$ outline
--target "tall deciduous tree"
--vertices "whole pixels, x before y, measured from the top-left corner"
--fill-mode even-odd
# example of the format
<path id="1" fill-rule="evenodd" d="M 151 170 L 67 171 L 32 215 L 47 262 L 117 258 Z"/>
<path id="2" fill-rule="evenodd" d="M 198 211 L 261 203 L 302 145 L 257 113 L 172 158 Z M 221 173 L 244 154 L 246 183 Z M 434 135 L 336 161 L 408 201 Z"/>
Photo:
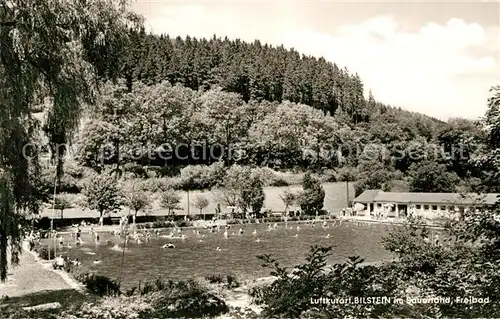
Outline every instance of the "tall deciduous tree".
<path id="1" fill-rule="evenodd" d="M 248 208 L 251 208 L 253 213 L 256 214 L 260 213 L 264 203 L 265 198 L 265 194 L 263 190 L 263 184 L 260 178 L 256 176 L 252 176 L 247 182 L 242 185 L 240 192 L 240 207 L 246 212 Z"/>
<path id="2" fill-rule="evenodd" d="M 410 168 L 410 173 L 413 179 L 410 184 L 410 190 L 414 192 L 432 192 L 436 193 L 445 192 L 455 192 L 459 179 L 456 173 L 447 171 L 445 165 L 430 161 L 426 161 L 418 164 L 413 164 Z"/>
<path id="3" fill-rule="evenodd" d="M 179 204 L 181 200 L 181 197 L 175 190 L 168 188 L 160 194 L 160 203 L 161 207 L 167 209 L 169 216 L 175 209 L 179 209 Z"/>
<path id="4" fill-rule="evenodd" d="M 70 194 L 62 193 L 56 195 L 55 200 L 54 206 L 55 209 L 60 211 L 61 215 L 61 219 L 65 218 L 63 217 L 64 210 L 72 208 L 74 203 L 69 195 Z"/>
<path id="5" fill-rule="evenodd" d="M 141 211 L 148 209 L 150 206 L 150 198 L 147 193 L 144 192 L 140 190 L 132 190 L 132 191 L 125 195 L 125 203 L 128 207 L 134 211 L 134 216 L 137 216 L 138 212 Z"/>
<path id="6" fill-rule="evenodd" d="M 288 214 L 288 208 L 295 203 L 297 199 L 297 195 L 288 190 L 287 190 L 280 194 L 280 198 L 281 198 L 285 206 L 284 210 L 286 214 L 287 212 Z"/>
<path id="7" fill-rule="evenodd" d="M 37 212 L 39 208 L 34 196 L 33 182 L 38 174 L 36 151 L 23 152 L 23 148 L 31 141 L 37 129 L 38 123 L 32 116 L 33 107 L 40 98 L 48 97 L 50 101 L 44 128 L 49 139 L 54 161 L 57 166 L 57 179 L 62 178 L 63 156 L 66 151 L 66 144 L 77 126 L 84 102 L 88 102 L 92 99 L 96 81 L 100 77 L 113 77 L 119 72 L 121 65 L 120 57 L 127 42 L 127 34 L 130 28 L 141 24 L 141 20 L 129 11 L 128 1 L 97 0 L 92 2 L 52 0 L 40 1 L 7 1 L 0 2 L 0 149 L 2 160 L 0 164 L 0 196 L 2 221 L 0 225 L 0 279 L 5 281 L 7 262 L 7 244 L 11 244 L 12 263 L 17 264 L 22 230 L 19 226 L 22 211 Z"/>
<path id="8" fill-rule="evenodd" d="M 243 185 L 249 180 L 251 176 L 251 172 L 249 168 L 237 165 L 232 165 L 227 171 L 220 186 L 219 193 L 220 200 L 225 204 L 229 206 L 238 206 L 241 201 L 241 190 Z"/>
<path id="9" fill-rule="evenodd" d="M 312 177 L 310 173 L 305 173 L 302 184 L 303 190 L 300 194 L 298 200 L 302 211 L 303 211 L 307 214 L 316 214 L 323 209 L 325 194 L 325 192 L 319 180 Z"/>
<path id="10" fill-rule="evenodd" d="M 195 207 L 199 209 L 200 213 L 200 215 L 203 214 L 203 210 L 209 205 L 209 201 L 205 196 L 201 195 L 197 195 L 195 198 L 193 203 Z M 205 220 L 205 217 L 202 218 Z"/>
<path id="11" fill-rule="evenodd" d="M 92 176 L 84 185 L 82 192 L 83 196 L 83 203 L 87 208 L 99 211 L 99 216 L 101 217 L 106 213 L 112 213 L 120 210 L 123 203 L 123 200 L 121 192 L 117 185 L 117 181 L 115 177 L 110 174 L 110 172 L 104 172 L 101 174 Z"/>

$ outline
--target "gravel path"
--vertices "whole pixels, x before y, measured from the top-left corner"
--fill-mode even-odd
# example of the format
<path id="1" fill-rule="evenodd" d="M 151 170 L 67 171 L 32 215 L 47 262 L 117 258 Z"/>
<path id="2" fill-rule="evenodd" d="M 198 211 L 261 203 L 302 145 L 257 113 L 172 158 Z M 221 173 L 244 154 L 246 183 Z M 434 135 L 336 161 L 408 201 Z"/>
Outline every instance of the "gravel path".
<path id="1" fill-rule="evenodd" d="M 53 270 L 50 262 L 38 262 L 30 252 L 23 250 L 20 259 L 19 265 L 13 267 L 9 267 L 8 276 L 6 282 L 0 284 L 0 297 L 6 295 L 10 297 L 19 296 L 47 290 L 54 290 L 73 289 L 60 274 Z"/>

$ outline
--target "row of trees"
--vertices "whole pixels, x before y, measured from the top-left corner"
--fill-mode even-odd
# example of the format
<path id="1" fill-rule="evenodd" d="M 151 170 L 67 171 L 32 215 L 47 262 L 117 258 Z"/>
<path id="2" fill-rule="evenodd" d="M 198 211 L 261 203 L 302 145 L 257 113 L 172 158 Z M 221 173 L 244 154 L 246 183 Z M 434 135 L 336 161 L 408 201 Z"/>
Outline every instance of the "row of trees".
<path id="1" fill-rule="evenodd" d="M 161 185 L 156 193 L 151 193 L 144 189 L 144 185 L 138 185 L 131 188 L 126 186 L 120 186 L 116 175 L 108 171 L 90 177 L 84 185 L 80 202 L 72 201 L 71 197 L 64 193 L 56 195 L 55 202 L 55 209 L 59 210 L 62 216 L 64 211 L 76 204 L 97 211 L 100 217 L 106 214 L 119 212 L 124 206 L 129 208 L 135 217 L 140 212 L 148 212 L 152 207 L 153 200 L 157 197 L 161 208 L 166 209 L 169 215 L 179 208 L 181 198 L 180 194 L 169 186 Z M 235 165 L 226 170 L 224 182 L 220 183 L 214 193 L 218 195 L 216 200 L 221 204 L 240 208 L 244 215 L 250 211 L 255 214 L 261 213 L 265 199 L 262 177 L 254 174 L 249 168 Z M 286 190 L 281 196 L 284 204 L 285 213 L 291 205 L 298 205 L 305 214 L 316 214 L 322 211 L 324 202 L 325 192 L 318 180 L 306 174 L 303 181 L 303 190 L 297 194 Z M 188 205 L 192 205 L 198 209 L 201 216 L 210 203 L 208 198 L 202 194 L 198 194 Z"/>

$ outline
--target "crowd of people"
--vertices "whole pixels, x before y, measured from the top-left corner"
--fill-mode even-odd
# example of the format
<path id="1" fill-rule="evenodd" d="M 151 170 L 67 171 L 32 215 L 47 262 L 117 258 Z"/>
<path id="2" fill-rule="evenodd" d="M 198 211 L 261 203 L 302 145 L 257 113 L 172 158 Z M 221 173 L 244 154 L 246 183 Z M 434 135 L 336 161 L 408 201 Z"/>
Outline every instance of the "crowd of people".
<path id="1" fill-rule="evenodd" d="M 54 231 L 49 234 L 51 238 L 55 238 L 59 249 L 66 252 L 71 248 L 81 246 L 84 242 L 82 229 L 88 230 L 88 234 L 84 238 L 91 238 L 96 245 L 100 245 L 101 238 L 106 238 L 103 244 L 115 250 L 120 251 L 124 249 L 127 245 L 131 243 L 137 247 L 146 242 L 150 242 L 153 237 L 157 238 L 186 240 L 188 237 L 179 226 L 169 230 L 168 233 L 161 233 L 166 230 L 154 229 L 147 229 L 141 230 L 137 228 L 135 224 L 128 225 L 128 218 L 123 216 L 118 225 L 113 228 L 104 230 L 97 224 L 90 224 L 83 222 L 79 224 L 73 225 L 70 235 L 71 241 L 68 243 L 64 241 L 69 239 Z M 331 220 L 320 220 L 298 221 L 294 226 L 285 219 L 284 224 L 274 223 L 270 223 L 262 230 L 273 231 L 282 227 L 286 230 L 293 231 L 292 237 L 298 238 L 300 233 L 301 227 L 314 227 L 319 226 L 325 229 L 332 227 L 345 225 L 359 226 L 366 223 L 358 221 L 350 221 L 339 219 Z M 251 227 L 251 223 L 239 226 L 215 224 L 206 226 L 202 228 L 192 228 L 193 235 L 199 242 L 203 242 L 206 236 L 213 237 L 220 234 L 227 239 L 237 236 L 241 236 Z M 81 264 L 77 259 L 71 260 L 60 255 L 54 261 L 54 269 L 65 269 L 69 266 L 80 266 Z M 30 233 L 30 249 L 40 242 L 41 234 L 39 231 Z M 257 230 L 259 228 L 254 228 L 251 232 L 257 244 L 261 242 Z M 169 249 L 176 249 L 176 245 L 171 242 L 167 242 L 159 247 Z M 101 260 L 95 259 L 92 264 L 100 264 Z M 94 252 L 87 251 L 84 253 L 95 255 Z M 325 234 L 324 238 L 330 238 L 330 234 Z M 218 245 L 215 251 L 222 251 Z M 233 227 L 239 227 L 233 231 Z"/>

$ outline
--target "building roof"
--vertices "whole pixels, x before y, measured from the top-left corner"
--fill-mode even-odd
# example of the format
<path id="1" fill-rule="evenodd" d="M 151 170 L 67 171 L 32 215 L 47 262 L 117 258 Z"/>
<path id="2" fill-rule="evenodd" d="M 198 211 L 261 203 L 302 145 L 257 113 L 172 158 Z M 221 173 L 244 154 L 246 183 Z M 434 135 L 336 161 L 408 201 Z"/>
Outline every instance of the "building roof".
<path id="1" fill-rule="evenodd" d="M 363 203 L 378 202 L 382 203 L 386 202 L 408 204 L 412 203 L 417 204 L 456 204 L 467 205 L 482 204 L 493 205 L 499 198 L 499 194 L 476 194 L 468 193 L 470 194 L 450 193 L 414 193 L 392 192 L 385 192 L 378 190 L 367 190 L 353 200 L 354 202 Z"/>
<path id="2" fill-rule="evenodd" d="M 365 203 L 366 202 L 373 202 L 378 194 L 382 190 L 367 190 L 354 199 L 355 202 Z"/>

